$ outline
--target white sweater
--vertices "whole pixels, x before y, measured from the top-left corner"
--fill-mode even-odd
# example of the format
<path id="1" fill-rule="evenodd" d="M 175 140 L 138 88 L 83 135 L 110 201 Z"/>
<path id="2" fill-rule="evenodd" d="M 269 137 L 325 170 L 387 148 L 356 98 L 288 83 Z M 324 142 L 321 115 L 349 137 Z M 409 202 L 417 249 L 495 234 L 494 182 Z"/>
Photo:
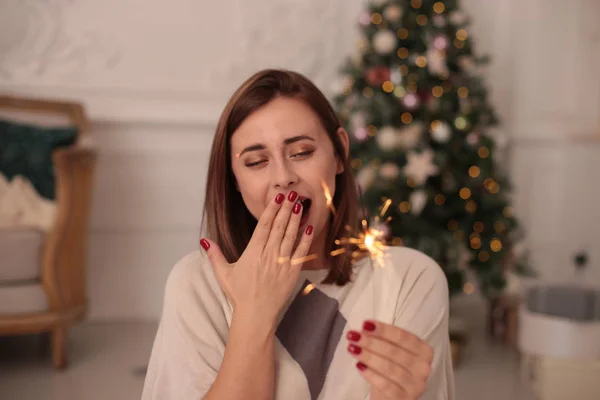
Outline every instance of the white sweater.
<path id="1" fill-rule="evenodd" d="M 385 254 L 383 267 L 367 258 L 354 264 L 355 278 L 343 287 L 319 283 L 326 276 L 327 270 L 302 271 L 295 289 L 282 313 L 276 334 L 275 361 L 275 400 L 364 400 L 369 398 L 369 384 L 359 375 L 354 358 L 347 351 L 348 342 L 345 336 L 349 330 L 361 331 L 364 320 L 373 319 L 399 326 L 427 341 L 433 348 L 435 354 L 427 391 L 420 399 L 427 400 L 454 400 L 454 386 L 448 328 L 448 288 L 444 273 L 434 261 L 422 253 L 407 248 L 389 247 Z M 143 392 L 142 400 L 201 400 L 216 379 L 224 354 L 233 310 L 220 287 L 207 257 L 199 250 L 186 256 L 174 266 L 167 281 L 162 315 L 151 355 Z M 311 283 L 315 286 L 310 292 L 304 288 Z"/>

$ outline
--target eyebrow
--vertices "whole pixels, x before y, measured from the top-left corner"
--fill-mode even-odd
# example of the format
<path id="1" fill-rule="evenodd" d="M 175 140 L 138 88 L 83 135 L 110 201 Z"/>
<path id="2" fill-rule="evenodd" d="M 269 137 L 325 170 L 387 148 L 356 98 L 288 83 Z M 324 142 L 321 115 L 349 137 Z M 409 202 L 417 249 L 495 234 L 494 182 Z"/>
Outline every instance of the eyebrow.
<path id="1" fill-rule="evenodd" d="M 298 135 L 296 136 L 284 139 L 284 145 L 288 145 L 302 140 L 309 140 L 314 141 L 316 140 L 312 137 L 307 135 Z M 245 153 L 252 151 L 263 150 L 266 148 L 263 144 L 255 144 L 245 148 L 239 153 L 235 157 L 239 157 Z"/>

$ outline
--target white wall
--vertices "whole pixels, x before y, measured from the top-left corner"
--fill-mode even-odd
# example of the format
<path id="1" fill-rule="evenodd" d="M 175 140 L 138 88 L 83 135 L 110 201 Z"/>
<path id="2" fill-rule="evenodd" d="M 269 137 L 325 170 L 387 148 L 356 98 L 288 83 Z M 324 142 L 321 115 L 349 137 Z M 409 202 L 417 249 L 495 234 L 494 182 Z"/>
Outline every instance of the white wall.
<path id="1" fill-rule="evenodd" d="M 6 0 L 0 4 L 0 88 L 34 95 L 84 99 L 94 120 L 94 132 L 100 152 L 94 198 L 88 276 L 92 319 L 156 318 L 160 311 L 164 282 L 170 268 L 182 255 L 196 248 L 208 152 L 216 119 L 231 91 L 252 72 L 266 66 L 289 67 L 307 74 L 327 92 L 343 59 L 354 50 L 357 19 L 363 0 L 267 0 L 248 2 L 241 0 L 204 1 L 178 0 L 172 2 L 140 0 L 54 0 L 45 2 Z M 477 41 L 477 49 L 485 49 L 493 58 L 488 74 L 494 100 L 504 122 L 502 131 L 514 137 L 512 167 L 517 188 L 516 206 L 529 230 L 534 257 L 545 274 L 567 268 L 567 256 L 579 243 L 597 247 L 592 250 L 597 267 L 594 278 L 600 282 L 600 223 L 596 204 L 599 176 L 592 169 L 600 167 L 600 143 L 574 144 L 568 138 L 597 135 L 600 106 L 598 44 L 599 32 L 595 26 L 600 10 L 596 2 L 578 0 L 572 2 L 529 0 L 494 2 L 482 0 L 462 1 L 474 17 L 473 36 Z"/>

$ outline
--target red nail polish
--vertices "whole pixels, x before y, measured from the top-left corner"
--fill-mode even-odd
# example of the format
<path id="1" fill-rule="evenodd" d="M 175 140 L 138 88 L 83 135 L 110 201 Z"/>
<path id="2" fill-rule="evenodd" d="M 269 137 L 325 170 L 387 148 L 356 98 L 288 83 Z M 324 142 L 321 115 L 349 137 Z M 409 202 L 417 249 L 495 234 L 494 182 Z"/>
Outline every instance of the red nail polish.
<path id="1" fill-rule="evenodd" d="M 284 194 L 280 193 L 276 196 L 275 201 L 277 204 L 281 204 L 283 201 L 285 197 Z"/>
<path id="2" fill-rule="evenodd" d="M 288 194 L 288 199 L 290 202 L 294 202 L 296 199 L 298 194 L 296 193 L 298 192 L 292 191 Z"/>
<path id="3" fill-rule="evenodd" d="M 365 321 L 363 325 L 363 330 L 371 332 L 375 330 L 376 326 L 373 322 L 369 321 Z"/>
<path id="4" fill-rule="evenodd" d="M 356 366 L 359 370 L 364 371 L 367 367 L 366 365 L 361 362 L 358 362 L 356 365 Z"/>
<path id="5" fill-rule="evenodd" d="M 347 334 L 347 339 L 353 341 L 359 341 L 361 336 L 359 332 L 353 331 L 349 331 Z"/>
<path id="6" fill-rule="evenodd" d="M 210 247 L 210 243 L 205 239 L 201 239 L 200 242 L 201 245 L 204 249 L 206 252 Z"/>
<path id="7" fill-rule="evenodd" d="M 311 235 L 313 231 L 313 229 L 312 225 L 308 225 L 305 232 L 307 236 L 308 235 Z"/>
<path id="8" fill-rule="evenodd" d="M 301 210 L 301 204 L 299 203 L 295 203 L 293 207 L 292 212 L 295 214 L 299 214 Z"/>
<path id="9" fill-rule="evenodd" d="M 362 348 L 356 345 L 352 344 L 351 343 L 348 347 L 348 351 L 356 355 L 360 354 L 362 350 Z"/>

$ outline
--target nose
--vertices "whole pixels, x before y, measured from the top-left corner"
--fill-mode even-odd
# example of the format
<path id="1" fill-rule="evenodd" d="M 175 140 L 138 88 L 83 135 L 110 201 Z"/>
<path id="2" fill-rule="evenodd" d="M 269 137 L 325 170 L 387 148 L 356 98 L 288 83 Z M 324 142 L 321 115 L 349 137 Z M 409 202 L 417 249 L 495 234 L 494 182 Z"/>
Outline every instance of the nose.
<path id="1" fill-rule="evenodd" d="M 294 185 L 298 182 L 298 176 L 293 169 L 287 162 L 284 161 L 273 166 L 273 181 L 275 189 L 287 189 Z"/>

